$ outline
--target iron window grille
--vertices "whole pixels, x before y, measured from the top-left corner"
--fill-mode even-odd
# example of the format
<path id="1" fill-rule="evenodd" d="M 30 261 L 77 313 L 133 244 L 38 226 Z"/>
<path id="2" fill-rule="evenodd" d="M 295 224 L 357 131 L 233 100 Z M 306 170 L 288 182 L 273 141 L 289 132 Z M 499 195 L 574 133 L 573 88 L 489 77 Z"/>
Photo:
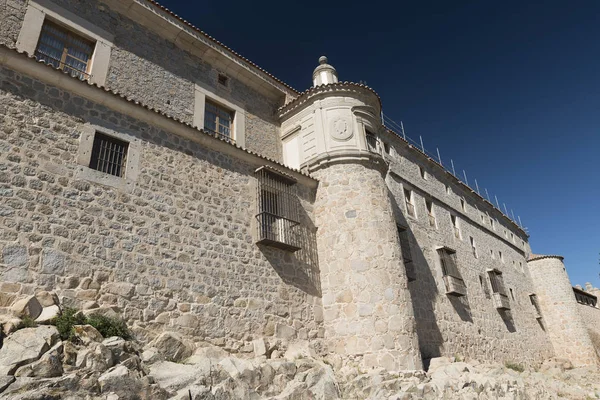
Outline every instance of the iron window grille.
<path id="1" fill-rule="evenodd" d="M 462 296 L 466 295 L 466 286 L 458 268 L 456 256 L 456 251 L 447 247 L 443 247 L 437 250 L 446 287 L 446 293 L 457 296 Z"/>
<path id="2" fill-rule="evenodd" d="M 129 144 L 126 142 L 104 134 L 96 132 L 94 136 L 94 140 L 92 150 L 89 167 L 95 170 L 119 177 L 123 177 L 125 174 L 127 158 L 127 153 Z"/>
<path id="3" fill-rule="evenodd" d="M 296 191 L 295 179 L 266 167 L 262 167 L 256 170 L 258 196 L 258 212 L 256 216 L 258 223 L 258 243 L 294 252 L 301 249 L 299 233 L 300 226 L 299 217 L 299 210 L 300 206 Z"/>
<path id="4" fill-rule="evenodd" d="M 89 70 L 90 62 L 95 46 L 94 42 L 81 37 L 57 24 L 46 20 L 43 25 L 35 53 L 36 59 L 52 66 L 82 80 L 86 80 L 90 78 Z"/>
<path id="5" fill-rule="evenodd" d="M 377 147 L 377 137 L 371 132 L 367 130 L 366 133 L 366 141 L 368 149 L 372 152 L 378 152 Z"/>
<path id="6" fill-rule="evenodd" d="M 232 136 L 233 120 L 234 113 L 227 109 L 210 101 L 206 101 L 205 105 L 204 128 L 207 131 L 217 136 L 230 142 L 233 142 Z"/>
<path id="7" fill-rule="evenodd" d="M 403 261 L 405 268 L 408 281 L 412 281 L 416 280 L 416 272 L 412 258 L 412 256 L 408 234 L 408 230 L 403 226 L 397 225 L 397 229 L 399 237 L 400 244 L 402 255 Z"/>
<path id="8" fill-rule="evenodd" d="M 506 289 L 505 289 L 502 276 L 502 272 L 498 270 L 495 269 L 488 272 L 490 280 L 493 293 L 496 293 L 504 297 L 507 297 Z"/>

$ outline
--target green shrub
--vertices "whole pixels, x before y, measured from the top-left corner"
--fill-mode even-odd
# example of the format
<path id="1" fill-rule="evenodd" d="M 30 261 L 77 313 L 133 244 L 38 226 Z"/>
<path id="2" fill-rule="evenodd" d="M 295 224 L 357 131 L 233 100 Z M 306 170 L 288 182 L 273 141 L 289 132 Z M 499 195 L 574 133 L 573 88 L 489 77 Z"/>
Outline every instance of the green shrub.
<path id="1" fill-rule="evenodd" d="M 62 340 L 68 340 L 72 338 L 73 332 L 73 325 L 79 325 L 86 324 L 86 317 L 81 314 L 77 314 L 78 310 L 71 308 L 65 308 L 60 315 L 55 318 L 52 322 L 56 327 L 59 333 Z"/>
<path id="2" fill-rule="evenodd" d="M 129 330 L 126 324 L 123 320 L 117 318 L 113 318 L 100 315 L 93 315 L 87 318 L 87 323 L 97 329 L 103 337 L 107 338 L 113 336 L 117 336 L 127 340 L 132 338 L 131 332 Z"/>
<path id="3" fill-rule="evenodd" d="M 506 368 L 511 369 L 518 372 L 523 372 L 525 368 L 522 365 L 510 362 L 506 362 L 505 365 Z"/>
<path id="4" fill-rule="evenodd" d="M 17 326 L 17 330 L 25 328 L 37 327 L 37 324 L 34 319 L 29 316 L 24 316 L 26 317 L 23 317 Z"/>

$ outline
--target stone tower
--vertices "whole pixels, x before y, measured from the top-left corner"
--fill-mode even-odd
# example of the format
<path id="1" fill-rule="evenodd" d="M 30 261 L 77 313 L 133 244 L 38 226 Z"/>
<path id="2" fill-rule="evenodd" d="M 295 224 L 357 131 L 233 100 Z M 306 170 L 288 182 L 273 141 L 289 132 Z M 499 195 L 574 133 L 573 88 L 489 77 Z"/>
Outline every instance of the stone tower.
<path id="1" fill-rule="evenodd" d="M 589 335 L 585 324 L 580 315 L 572 286 L 563 263 L 563 258 L 559 256 L 535 256 L 527 262 L 538 298 L 546 329 L 555 351 L 556 357 L 568 359 L 576 366 L 593 365 L 598 365 L 599 361 L 598 356 Z"/>
<path id="2" fill-rule="evenodd" d="M 402 259 L 395 221 L 384 178 L 387 166 L 381 155 L 378 133 L 382 127 L 380 119 L 381 106 L 379 97 L 369 88 L 363 85 L 337 81 L 337 73 L 324 56 L 313 74 L 313 87 L 280 109 L 285 160 L 289 165 L 308 171 L 319 180 L 315 203 L 315 217 L 321 284 L 323 299 L 325 336 L 330 351 L 339 354 L 348 362 L 354 362 L 363 367 L 383 367 L 389 370 L 412 369 L 422 368 L 412 304 Z"/>

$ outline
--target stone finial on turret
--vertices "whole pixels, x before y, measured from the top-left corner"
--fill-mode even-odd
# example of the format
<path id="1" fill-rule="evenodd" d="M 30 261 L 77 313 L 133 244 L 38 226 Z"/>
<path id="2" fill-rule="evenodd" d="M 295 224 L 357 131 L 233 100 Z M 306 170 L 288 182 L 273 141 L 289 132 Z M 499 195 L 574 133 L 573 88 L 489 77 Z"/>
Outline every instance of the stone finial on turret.
<path id="1" fill-rule="evenodd" d="M 328 64 L 328 60 L 326 56 L 321 56 L 319 59 L 319 65 L 315 69 L 313 73 L 313 86 L 324 85 L 338 82 L 338 77 L 337 72 L 334 67 Z"/>

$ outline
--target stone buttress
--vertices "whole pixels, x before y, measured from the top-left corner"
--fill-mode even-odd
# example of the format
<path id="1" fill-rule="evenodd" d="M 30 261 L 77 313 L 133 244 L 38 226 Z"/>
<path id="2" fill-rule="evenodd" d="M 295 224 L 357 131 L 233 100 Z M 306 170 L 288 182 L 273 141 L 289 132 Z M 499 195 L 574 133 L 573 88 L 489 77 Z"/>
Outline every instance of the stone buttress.
<path id="1" fill-rule="evenodd" d="M 362 85 L 338 82 L 335 70 L 323 56 L 313 75 L 314 87 L 280 109 L 284 155 L 287 165 L 309 171 L 319 182 L 315 202 L 315 219 L 324 313 L 325 338 L 331 352 L 341 355 L 346 362 L 353 362 L 362 367 L 383 367 L 389 370 L 422 369 L 412 305 L 391 204 L 384 178 L 387 166 L 380 154 L 377 133 L 381 129 L 379 97 L 370 89 Z"/>

